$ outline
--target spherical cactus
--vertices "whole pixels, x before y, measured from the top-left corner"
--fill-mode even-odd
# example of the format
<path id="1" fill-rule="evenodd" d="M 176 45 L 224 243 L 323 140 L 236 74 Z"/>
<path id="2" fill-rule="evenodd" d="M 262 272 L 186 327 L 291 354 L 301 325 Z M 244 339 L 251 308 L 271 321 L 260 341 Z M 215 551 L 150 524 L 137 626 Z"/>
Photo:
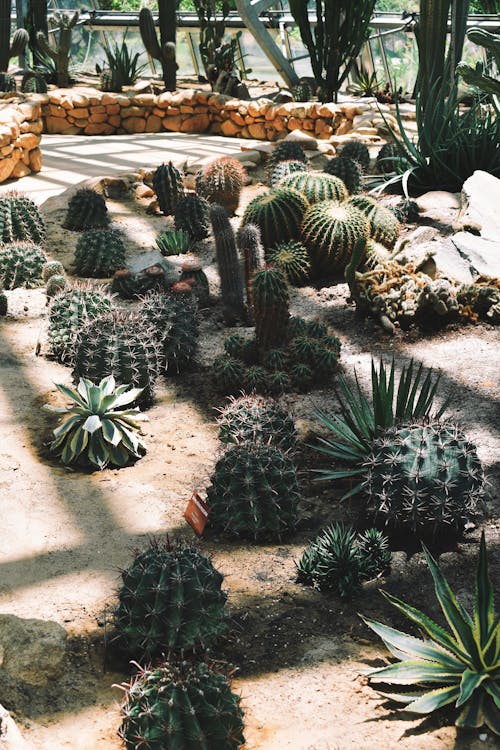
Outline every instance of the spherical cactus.
<path id="1" fill-rule="evenodd" d="M 273 151 L 268 158 L 266 166 L 268 177 L 269 178 L 278 162 L 293 160 L 302 162 L 306 165 L 308 160 L 304 150 L 299 143 L 292 141 L 280 141 L 275 147 Z"/>
<path id="2" fill-rule="evenodd" d="M 123 268 L 125 262 L 125 247 L 121 233 L 113 229 L 91 229 L 80 236 L 77 242 L 75 252 L 75 269 L 78 276 L 99 278 L 112 276 L 116 270 Z"/>
<path id="3" fill-rule="evenodd" d="M 309 277 L 311 265 L 307 251 L 302 243 L 295 241 L 290 241 L 285 243 L 280 243 L 272 248 L 267 254 L 267 258 L 269 265 L 277 267 L 284 275 L 289 283 L 293 285 L 299 285 L 305 282 Z"/>
<path id="4" fill-rule="evenodd" d="M 14 92 L 17 90 L 17 86 L 15 77 L 6 72 L 0 72 L 0 92 Z"/>
<path id="5" fill-rule="evenodd" d="M 291 458 L 274 446 L 245 443 L 229 448 L 217 463 L 207 491 L 207 502 L 210 508 L 209 524 L 216 530 L 226 532 L 230 535 L 250 537 L 256 540 L 269 539 L 280 540 L 282 536 L 295 528 L 297 521 L 297 508 L 300 498 L 300 493 L 296 469 Z"/>
<path id="6" fill-rule="evenodd" d="M 17 241 L 30 242 L 44 246 L 46 234 L 44 222 L 39 210 L 34 202 L 21 193 L 14 191 L 9 191 L 0 196 L 0 243 L 8 243 Z"/>
<path id="7" fill-rule="evenodd" d="M 175 167 L 171 161 L 167 165 L 163 164 L 156 169 L 153 175 L 153 188 L 157 197 L 159 207 L 163 214 L 168 215 L 173 214 L 178 203 L 185 195 L 181 171 Z"/>
<path id="8" fill-rule="evenodd" d="M 364 172 L 368 171 L 370 164 L 370 155 L 367 146 L 363 143 L 356 141 L 350 141 L 343 146 L 340 154 L 342 158 L 349 159 L 356 161 Z"/>
<path id="9" fill-rule="evenodd" d="M 207 199 L 209 203 L 215 203 L 223 206 L 230 215 L 234 214 L 238 208 L 242 189 L 246 179 L 246 171 L 238 160 L 229 156 L 216 159 L 204 166 L 198 173 L 196 177 L 196 192 L 201 196 Z"/>
<path id="10" fill-rule="evenodd" d="M 291 92 L 296 102 L 310 102 L 313 94 L 312 89 L 309 83 L 305 82 L 300 82 L 291 88 Z"/>
<path id="11" fill-rule="evenodd" d="M 42 281 L 47 282 L 49 278 L 55 275 L 65 275 L 65 270 L 63 264 L 59 261 L 55 261 L 51 260 L 44 263 L 42 270 Z"/>
<path id="12" fill-rule="evenodd" d="M 264 366 L 272 372 L 280 371 L 284 371 L 287 369 L 289 362 L 289 357 L 286 350 L 278 348 L 274 348 L 266 351 L 262 359 Z"/>
<path id="13" fill-rule="evenodd" d="M 175 229 L 188 232 L 193 241 L 199 241 L 204 239 L 208 236 L 210 228 L 210 207 L 207 200 L 197 195 L 187 195 L 179 200 L 175 208 L 174 213 Z"/>
<path id="14" fill-rule="evenodd" d="M 232 692 L 227 676 L 210 668 L 204 663 L 166 663 L 160 666 L 141 671 L 127 688 L 125 705 L 122 710 L 123 719 L 119 731 L 127 750 L 166 750 L 196 748 L 207 750 L 236 750 L 245 743 L 243 732 L 243 715 L 239 696 Z"/>
<path id="15" fill-rule="evenodd" d="M 109 221 L 108 212 L 105 200 L 103 196 L 94 190 L 86 188 L 83 188 L 76 191 L 69 201 L 66 216 L 63 225 L 64 228 L 75 231 L 80 231 L 86 229 L 102 227 L 107 227 Z"/>
<path id="16" fill-rule="evenodd" d="M 269 248 L 279 242 L 294 239 L 299 239 L 301 226 L 304 215 L 309 207 L 309 203 L 303 194 L 291 189 L 285 189 L 280 187 L 259 195 L 250 202 L 245 210 L 242 220 L 242 225 L 255 224 L 260 228 L 264 248 Z"/>
<path id="17" fill-rule="evenodd" d="M 132 658 L 142 661 L 208 646 L 225 630 L 224 611 L 226 596 L 221 589 L 223 577 L 214 567 L 210 559 L 202 554 L 196 547 L 153 540 L 145 550 L 136 552 L 132 565 L 122 572 L 123 584 L 119 592 L 119 603 L 114 619 L 116 628 Z"/>
<path id="18" fill-rule="evenodd" d="M 366 510 L 369 516 L 375 518 L 391 528 L 401 528 L 416 533 L 434 536 L 437 532 L 451 530 L 458 532 L 477 514 L 484 489 L 484 479 L 481 465 L 475 446 L 470 442 L 456 425 L 448 422 L 427 424 L 413 423 L 397 425 L 386 430 L 373 443 L 371 452 L 365 460 L 364 488 L 366 495 Z"/>
<path id="19" fill-rule="evenodd" d="M 287 282 L 281 271 L 276 268 L 268 268 L 257 272 L 253 279 L 253 296 L 255 319 L 255 328 L 257 344 L 262 351 L 282 343 L 285 337 L 289 315 L 289 294 Z"/>
<path id="20" fill-rule="evenodd" d="M 350 259 L 354 246 L 359 237 L 370 237 L 370 224 L 367 218 L 349 202 L 340 205 L 332 200 L 312 205 L 305 215 L 302 227 L 302 240 L 308 251 L 315 273 L 324 273 L 329 274 L 342 273 Z"/>
<path id="21" fill-rule="evenodd" d="M 341 156 L 335 157 L 328 161 L 324 168 L 324 172 L 341 179 L 345 185 L 350 195 L 359 194 L 362 189 L 363 171 L 359 163 L 352 159 Z"/>
<path id="22" fill-rule="evenodd" d="M 256 364 L 252 364 L 244 371 L 242 387 L 241 390 L 251 393 L 269 393 L 269 374 L 264 367 Z"/>
<path id="23" fill-rule="evenodd" d="M 192 292 L 182 294 L 168 293 L 152 293 L 144 298 L 140 310 L 142 319 L 153 327 L 157 339 L 160 345 L 161 363 L 164 373 L 168 375 L 177 374 L 187 368 L 191 362 L 196 352 L 198 343 L 198 326 L 196 298 Z"/>
<path id="24" fill-rule="evenodd" d="M 404 170 L 409 164 L 405 155 L 405 151 L 403 146 L 394 142 L 390 142 L 383 145 L 376 156 L 376 165 L 378 172 L 385 174 L 395 171 L 399 172 Z"/>
<path id="25" fill-rule="evenodd" d="M 218 389 L 226 394 L 234 394 L 242 391 L 245 371 L 244 363 L 239 359 L 226 354 L 218 357 L 213 361 L 212 368 L 214 377 L 214 381 Z"/>
<path id="26" fill-rule="evenodd" d="M 163 269 L 158 265 L 154 265 L 138 273 L 134 273 L 128 269 L 118 269 L 113 276 L 110 287 L 112 293 L 116 294 L 125 299 L 134 299 L 139 298 L 153 291 L 165 291 L 168 286 L 167 278 Z"/>
<path id="27" fill-rule="evenodd" d="M 47 281 L 45 290 L 48 301 L 61 292 L 69 287 L 69 283 L 67 277 L 62 274 L 53 274 Z"/>
<path id="28" fill-rule="evenodd" d="M 120 93 L 122 91 L 123 83 L 123 79 L 119 70 L 106 68 L 100 74 L 100 85 L 101 91 L 106 92 Z"/>
<path id="29" fill-rule="evenodd" d="M 59 361 L 64 362 L 70 360 L 74 354 L 74 348 L 76 337 L 81 327 L 89 321 L 104 313 L 109 312 L 112 308 L 112 299 L 106 295 L 103 288 L 92 287 L 85 284 L 76 283 L 73 287 L 56 295 L 51 304 L 49 310 L 48 340 L 52 353 Z M 98 383 L 103 376 L 95 379 Z"/>
<path id="30" fill-rule="evenodd" d="M 46 80 L 42 74 L 34 71 L 26 71 L 23 76 L 21 83 L 21 91 L 24 93 L 47 93 L 48 88 Z"/>
<path id="31" fill-rule="evenodd" d="M 301 392 L 307 392 L 312 387 L 314 379 L 314 373 L 312 369 L 308 364 L 302 363 L 295 363 L 290 369 L 290 376 L 292 387 Z"/>
<path id="32" fill-rule="evenodd" d="M 349 199 L 348 203 L 352 205 L 366 216 L 370 222 L 370 234 L 373 239 L 387 247 L 392 248 L 394 245 L 401 229 L 399 222 L 392 211 L 382 205 L 375 199 L 365 195 L 360 196 L 354 196 Z"/>
<path id="33" fill-rule="evenodd" d="M 218 421 L 220 442 L 239 444 L 245 442 L 257 443 L 265 445 L 271 444 L 285 451 L 296 448 L 297 436 L 293 419 L 290 414 L 275 401 L 257 396 L 251 395 L 244 395 L 238 398 L 232 398 L 227 406 L 220 410 Z"/>
<path id="34" fill-rule="evenodd" d="M 279 189 L 292 189 L 302 193 L 310 204 L 314 204 L 322 201 L 333 200 L 339 203 L 345 201 L 348 197 L 348 192 L 346 187 L 342 180 L 334 176 L 319 172 L 298 172 L 280 180 Z"/>
<path id="35" fill-rule="evenodd" d="M 46 260 L 45 252 L 37 245 L 30 242 L 22 242 L 21 241 L 0 245 L 0 281 L 5 289 L 13 289 L 19 287 L 31 288 L 42 285 L 42 270 Z"/>
<path id="36" fill-rule="evenodd" d="M 366 248 L 364 258 L 363 257 L 360 264 L 364 269 L 371 270 L 388 262 L 390 258 L 390 251 L 383 245 L 371 239 L 366 244 Z"/>
<path id="37" fill-rule="evenodd" d="M 301 161 L 293 160 L 279 161 L 270 173 L 269 180 L 269 185 L 272 187 L 277 187 L 279 183 L 282 179 L 295 173 L 308 171 L 308 165 Z"/>
<path id="38" fill-rule="evenodd" d="M 97 383 L 108 375 L 113 375 L 117 384 L 128 384 L 143 389 L 136 404 L 146 409 L 154 401 L 154 387 L 160 368 L 160 352 L 154 330 L 144 322 L 140 314 L 136 312 L 128 313 L 116 310 L 89 321 L 79 330 L 75 344 L 73 362 L 73 373 L 74 383 L 83 377 Z"/>

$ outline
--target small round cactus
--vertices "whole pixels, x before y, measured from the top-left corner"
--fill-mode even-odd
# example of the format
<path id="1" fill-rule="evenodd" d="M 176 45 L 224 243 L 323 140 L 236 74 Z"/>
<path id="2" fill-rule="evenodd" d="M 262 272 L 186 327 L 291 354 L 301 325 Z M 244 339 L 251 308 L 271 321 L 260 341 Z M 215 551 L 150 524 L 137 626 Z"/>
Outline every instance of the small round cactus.
<path id="1" fill-rule="evenodd" d="M 66 216 L 63 225 L 64 228 L 75 231 L 79 231 L 92 228 L 107 227 L 109 222 L 108 211 L 104 197 L 99 193 L 94 190 L 87 188 L 83 188 L 76 191 L 69 201 Z"/>
<path id="2" fill-rule="evenodd" d="M 82 233 L 77 242 L 75 252 L 75 270 L 79 276 L 98 278 L 109 277 L 125 265 L 125 247 L 121 233 L 114 229 L 92 229 Z"/>
<path id="3" fill-rule="evenodd" d="M 31 288 L 42 285 L 42 270 L 46 260 L 45 254 L 41 247 L 30 242 L 18 241 L 0 245 L 0 281 L 6 289 L 13 289 L 19 287 Z"/>
<path id="4" fill-rule="evenodd" d="M 308 165 L 302 161 L 294 160 L 279 161 L 270 173 L 269 180 L 269 185 L 272 187 L 277 187 L 282 179 L 289 176 L 294 173 L 308 171 Z"/>
<path id="5" fill-rule="evenodd" d="M 69 287 L 69 283 L 67 277 L 61 274 L 55 274 L 50 276 L 46 283 L 45 291 L 48 301 L 54 297 L 61 292 Z"/>
<path id="6" fill-rule="evenodd" d="M 246 171 L 238 160 L 229 156 L 216 159 L 204 166 L 198 173 L 196 177 L 196 192 L 201 196 L 207 199 L 209 203 L 215 203 L 223 206 L 230 215 L 234 214 L 238 208 L 242 189 L 246 179 Z"/>
<path id="7" fill-rule="evenodd" d="M 388 142 L 382 146 L 377 155 L 376 160 L 376 166 L 378 171 L 383 174 L 394 172 L 402 172 L 409 164 L 403 145 L 393 142 Z"/>
<path id="8" fill-rule="evenodd" d="M 289 283 L 293 285 L 299 285 L 304 283 L 309 277 L 311 265 L 307 251 L 302 243 L 295 241 L 290 241 L 285 243 L 280 243 L 273 247 L 268 253 L 267 258 L 269 265 L 277 267 L 284 275 Z"/>
<path id="9" fill-rule="evenodd" d="M 244 395 L 238 398 L 231 398 L 229 403 L 225 408 L 220 410 L 220 415 L 218 419 L 219 433 L 219 439 L 224 443 L 233 443 L 237 444 L 245 442 L 257 443 L 265 445 L 272 444 L 286 451 L 296 448 L 297 436 L 292 416 L 275 401 L 254 395 Z"/>
<path id="10" fill-rule="evenodd" d="M 183 230 L 187 232 L 193 241 L 199 241 L 204 239 L 208 236 L 210 228 L 210 207 L 208 201 L 204 198 L 197 195 L 191 194 L 180 199 L 175 206 L 174 214 L 175 228 L 178 230 Z"/>
<path id="11" fill-rule="evenodd" d="M 45 225 L 39 209 L 34 202 L 25 195 L 16 191 L 8 191 L 0 196 L 0 243 L 9 243 L 17 241 L 30 242 L 44 247 L 46 236 Z"/>
<path id="12" fill-rule="evenodd" d="M 44 263 L 42 270 L 42 281 L 47 282 L 49 278 L 55 275 L 65 275 L 65 270 L 63 264 L 59 261 L 55 261 L 51 260 Z"/>
<path id="13" fill-rule="evenodd" d="M 175 167 L 171 161 L 167 165 L 163 164 L 156 169 L 153 175 L 153 188 L 157 196 L 158 204 L 162 212 L 166 215 L 173 214 L 178 203 L 185 195 L 181 171 Z"/>
<path id="14" fill-rule="evenodd" d="M 190 291 L 182 294 L 173 292 L 161 293 L 151 293 L 144 298 L 140 310 L 141 316 L 146 323 L 152 326 L 160 346 L 162 371 L 167 375 L 176 374 L 187 368 L 196 353 L 198 341 L 198 325 L 196 297 Z"/>
<path id="15" fill-rule="evenodd" d="M 45 78 L 42 74 L 35 71 L 26 71 L 23 76 L 21 83 L 21 91 L 24 93 L 47 93 L 48 89 L 47 82 Z"/>
<path id="16" fill-rule="evenodd" d="M 378 242 L 389 248 L 393 248 L 402 227 L 393 212 L 381 204 L 375 199 L 365 195 L 360 196 L 354 196 L 349 199 L 348 203 L 360 211 L 367 217 L 370 222 L 370 234 L 373 239 Z"/>
<path id="17" fill-rule="evenodd" d="M 268 177 L 269 178 L 278 162 L 293 160 L 294 161 L 299 161 L 307 164 L 308 160 L 304 150 L 299 143 L 285 140 L 278 143 L 268 158 L 266 166 Z"/>
<path id="18" fill-rule="evenodd" d="M 350 159 L 356 161 L 364 172 L 368 171 L 370 164 L 370 156 L 369 151 L 366 145 L 357 141 L 350 141 L 342 147 L 340 154 L 342 158 Z"/>
<path id="19" fill-rule="evenodd" d="M 363 171 L 359 163 L 352 159 L 341 156 L 335 157 L 328 161 L 324 168 L 325 173 L 335 176 L 343 181 L 350 195 L 359 194 L 362 189 Z"/>
<path id="20" fill-rule="evenodd" d="M 219 356 L 215 359 L 212 365 L 214 380 L 217 386 L 223 393 L 232 394 L 240 392 L 242 389 L 243 379 L 245 371 L 244 363 L 241 360 L 227 354 Z"/>
<path id="21" fill-rule="evenodd" d="M 318 172 L 297 172 L 280 180 L 279 189 L 292 189 L 302 193 L 310 204 L 314 204 L 323 201 L 330 200 L 340 203 L 346 200 L 349 194 L 345 185 L 341 179 L 329 174 Z"/>
<path id="22" fill-rule="evenodd" d="M 259 195 L 250 202 L 245 210 L 242 220 L 242 225 L 254 224 L 259 227 L 264 248 L 269 248 L 279 242 L 294 239 L 299 239 L 301 226 L 304 215 L 309 207 L 309 203 L 305 196 L 296 190 L 279 187 Z"/>

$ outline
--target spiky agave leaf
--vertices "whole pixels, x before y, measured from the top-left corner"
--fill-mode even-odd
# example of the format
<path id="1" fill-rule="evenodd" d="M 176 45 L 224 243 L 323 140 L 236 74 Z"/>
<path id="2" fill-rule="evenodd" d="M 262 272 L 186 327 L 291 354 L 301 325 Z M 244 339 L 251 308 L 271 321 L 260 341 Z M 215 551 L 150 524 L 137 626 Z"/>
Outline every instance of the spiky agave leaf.
<path id="1" fill-rule="evenodd" d="M 381 592 L 396 608 L 423 631 L 426 640 L 419 639 L 368 618 L 363 618 L 366 624 L 380 636 L 389 650 L 400 661 L 369 673 L 370 682 L 388 685 L 415 686 L 416 692 L 400 691 L 391 692 L 379 691 L 388 698 L 406 704 L 406 710 L 424 715 L 451 703 L 461 710 L 454 724 L 464 727 L 479 727 L 485 724 L 496 734 L 500 734 L 500 617 L 495 613 L 492 584 L 488 571 L 485 537 L 482 533 L 476 579 L 474 607 L 472 617 L 459 602 L 433 557 L 423 544 L 423 549 L 434 583 L 435 593 L 450 630 L 444 629 L 422 612 L 387 592 Z"/>

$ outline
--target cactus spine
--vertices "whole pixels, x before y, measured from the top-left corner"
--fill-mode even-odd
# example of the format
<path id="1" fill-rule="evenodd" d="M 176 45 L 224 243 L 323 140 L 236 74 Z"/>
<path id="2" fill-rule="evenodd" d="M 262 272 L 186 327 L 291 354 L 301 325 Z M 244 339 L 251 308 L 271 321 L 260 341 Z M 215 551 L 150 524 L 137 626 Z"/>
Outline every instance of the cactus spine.
<path id="1" fill-rule="evenodd" d="M 253 279 L 253 296 L 255 320 L 255 328 L 257 344 L 261 350 L 266 350 L 274 346 L 278 346 L 285 340 L 287 325 L 289 317 L 289 292 L 285 277 L 278 268 L 268 268 L 257 272 Z"/>
<path id="2" fill-rule="evenodd" d="M 160 33 L 160 42 L 157 37 L 154 20 L 150 8 L 142 7 L 139 13 L 139 28 L 142 40 L 147 52 L 152 58 L 160 61 L 162 68 L 162 77 L 167 91 L 176 91 L 176 73 L 178 66 L 176 62 L 176 17 L 177 3 L 173 0 L 157 0 L 159 16 L 158 21 Z"/>
<path id="3" fill-rule="evenodd" d="M 94 190 L 86 188 L 83 188 L 76 191 L 69 201 L 66 216 L 62 227 L 74 231 L 78 231 L 92 228 L 107 227 L 109 221 L 107 208 L 105 200 L 103 196 Z"/>
<path id="4" fill-rule="evenodd" d="M 401 226 L 394 213 L 387 208 L 383 206 L 376 200 L 366 195 L 354 196 L 347 202 L 363 213 L 368 219 L 370 223 L 370 232 L 371 238 L 389 248 L 393 247 L 400 232 Z"/>
<path id="5" fill-rule="evenodd" d="M 0 71 L 7 71 L 9 66 L 10 59 L 23 54 L 28 40 L 28 33 L 25 29 L 20 28 L 15 31 L 11 42 L 10 38 L 11 26 L 11 11 L 12 5 L 11 0 L 0 0 Z"/>
<path id="6" fill-rule="evenodd" d="M 117 270 L 122 268 L 125 263 L 125 248 L 121 234 L 117 230 L 109 229 L 93 229 L 84 233 L 79 237 L 75 250 L 75 267 L 77 274 L 81 276 L 98 278 L 111 276 Z"/>
<path id="7" fill-rule="evenodd" d="M 341 156 L 333 158 L 327 162 L 324 168 L 325 173 L 338 177 L 343 181 L 350 195 L 361 193 L 362 187 L 363 172 L 359 163 L 352 159 Z"/>
<path id="8" fill-rule="evenodd" d="M 267 257 L 269 264 L 276 267 L 282 271 L 288 282 L 292 285 L 299 285 L 303 283 L 308 279 L 311 269 L 311 265 L 306 248 L 299 242 L 292 241 L 285 243 L 280 243 L 270 250 Z"/>
<path id="9" fill-rule="evenodd" d="M 236 236 L 237 246 L 243 259 L 247 300 L 247 315 L 249 324 L 253 324 L 254 320 L 252 282 L 255 272 L 263 268 L 265 263 L 264 251 L 261 240 L 261 236 L 259 226 L 252 224 L 247 224 L 239 227 Z"/>
<path id="10" fill-rule="evenodd" d="M 23 287 L 30 288 L 40 286 L 42 282 L 42 269 L 46 259 L 45 253 L 39 246 L 32 243 L 22 242 L 16 242 L 7 244 L 0 245 L 0 281 L 5 288 L 12 289 L 19 287 Z"/>
<path id="11" fill-rule="evenodd" d="M 77 11 L 70 15 L 69 13 L 59 12 L 54 13 L 53 17 L 53 21 L 58 29 L 58 37 L 57 46 L 52 47 L 49 43 L 47 38 L 42 31 L 38 31 L 36 37 L 38 45 L 42 52 L 53 60 L 55 64 L 57 73 L 57 86 L 61 88 L 66 88 L 70 85 L 69 72 L 69 59 L 70 55 L 72 30 L 78 21 L 79 16 L 79 12 Z"/>
<path id="12" fill-rule="evenodd" d="M 207 200 L 195 194 L 190 194 L 179 200 L 175 208 L 174 215 L 175 228 L 178 230 L 183 230 L 188 232 L 193 241 L 199 241 L 204 239 L 208 236 L 210 227 L 210 207 Z"/>
<path id="13" fill-rule="evenodd" d="M 310 204 L 314 204 L 323 201 L 330 200 L 334 200 L 340 203 L 344 201 L 348 198 L 348 192 L 346 187 L 342 180 L 335 176 L 324 173 L 301 172 L 297 172 L 282 179 L 279 184 L 279 189 L 291 189 L 296 190 L 304 195 Z"/>
<path id="14" fill-rule="evenodd" d="M 370 154 L 366 145 L 357 141 L 350 141 L 343 146 L 340 154 L 342 158 L 351 159 L 359 164 L 363 172 L 367 172 L 370 165 Z"/>
<path id="15" fill-rule="evenodd" d="M 153 188 L 157 196 L 158 203 L 161 211 L 166 215 L 173 214 L 178 203 L 185 195 L 181 172 L 170 161 L 167 165 L 163 164 L 156 169 L 153 176 Z"/>
<path id="16" fill-rule="evenodd" d="M 211 203 L 222 205 L 231 216 L 238 210 L 242 188 L 246 177 L 245 169 L 238 160 L 232 157 L 222 157 L 209 163 L 198 172 L 196 179 L 196 192 Z"/>
<path id="17" fill-rule="evenodd" d="M 242 219 L 242 226 L 250 223 L 259 226 L 264 247 L 269 248 L 281 241 L 298 239 L 303 218 L 310 204 L 304 195 L 295 190 L 278 187 L 256 197 L 248 204 Z"/>
<path id="18" fill-rule="evenodd" d="M 302 227 L 302 240 L 308 251 L 313 265 L 313 270 L 317 273 L 335 273 L 342 272 L 349 261 L 356 242 L 361 237 L 370 237 L 370 223 L 363 213 L 348 202 L 341 204 L 331 201 L 314 204 L 306 213 Z"/>
<path id="19" fill-rule="evenodd" d="M 220 279 L 225 321 L 227 325 L 231 325 L 237 320 L 245 319 L 245 305 L 243 293 L 244 288 L 240 262 L 236 245 L 234 232 L 231 226 L 228 215 L 224 207 L 213 204 L 210 210 L 210 214 L 215 242 L 217 263 Z"/>
<path id="20" fill-rule="evenodd" d="M 23 194 L 15 191 L 9 191 L 0 196 L 0 242 L 5 244 L 19 240 L 23 242 L 32 242 L 43 246 L 45 242 L 45 227 L 43 219 L 35 203 Z"/>

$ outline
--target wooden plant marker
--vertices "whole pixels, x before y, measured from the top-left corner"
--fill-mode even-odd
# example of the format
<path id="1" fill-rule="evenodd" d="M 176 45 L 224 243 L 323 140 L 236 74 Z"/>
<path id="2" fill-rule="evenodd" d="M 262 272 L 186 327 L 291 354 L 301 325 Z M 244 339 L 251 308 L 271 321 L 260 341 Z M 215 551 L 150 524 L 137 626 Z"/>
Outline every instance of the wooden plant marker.
<path id="1" fill-rule="evenodd" d="M 194 492 L 188 502 L 186 509 L 183 514 L 186 521 L 192 528 L 197 535 L 201 537 L 207 522 L 210 510 L 206 503 L 197 492 Z"/>

